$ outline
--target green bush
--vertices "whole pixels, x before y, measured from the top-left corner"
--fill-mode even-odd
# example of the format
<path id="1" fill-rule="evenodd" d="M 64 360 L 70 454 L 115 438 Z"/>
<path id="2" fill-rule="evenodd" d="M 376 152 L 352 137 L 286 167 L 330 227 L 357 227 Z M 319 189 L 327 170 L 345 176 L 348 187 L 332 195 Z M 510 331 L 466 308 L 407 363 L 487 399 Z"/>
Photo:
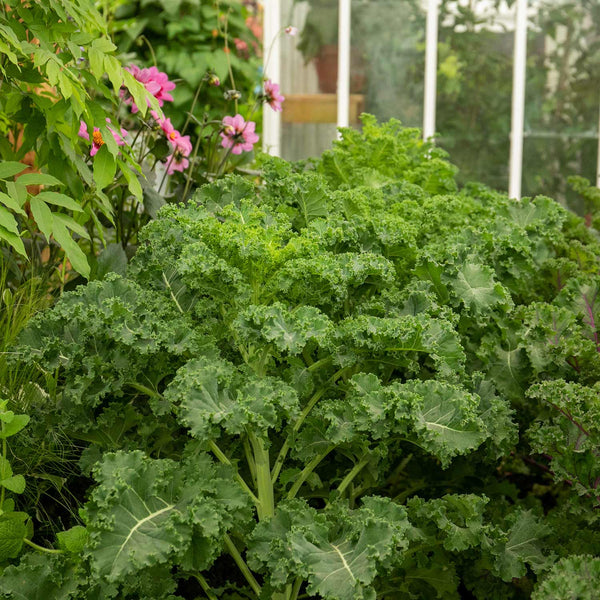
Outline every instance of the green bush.
<path id="1" fill-rule="evenodd" d="M 143 230 L 143 241 L 125 276 L 114 275 L 64 295 L 54 308 L 34 319 L 16 347 L 21 366 L 34 365 L 45 373 L 48 398 L 38 410 L 85 446 L 78 464 L 90 483 L 66 481 L 82 503 L 80 517 L 56 543 L 25 528 L 0 545 L 6 568 L 0 580 L 2 597 L 160 599 L 321 598 L 328 600 L 420 598 L 529 598 L 536 582 L 564 555 L 597 553 L 600 531 L 596 510 L 600 477 L 598 418 L 598 246 L 596 232 L 548 198 L 510 200 L 478 184 L 457 191 L 453 168 L 440 150 L 422 142 L 418 131 L 364 117 L 362 133 L 345 129 L 342 140 L 308 171 L 275 158 L 266 161 L 261 186 L 233 176 L 202 188 L 188 205 L 168 206 Z M 25 538 L 39 548 L 13 558 Z"/>

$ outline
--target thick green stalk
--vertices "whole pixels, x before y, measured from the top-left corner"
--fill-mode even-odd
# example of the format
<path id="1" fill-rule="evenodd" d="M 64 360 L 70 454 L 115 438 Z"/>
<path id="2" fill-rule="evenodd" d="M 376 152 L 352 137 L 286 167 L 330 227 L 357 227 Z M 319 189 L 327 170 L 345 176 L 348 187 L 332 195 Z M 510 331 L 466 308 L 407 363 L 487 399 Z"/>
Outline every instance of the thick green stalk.
<path id="1" fill-rule="evenodd" d="M 269 453 L 263 440 L 257 437 L 253 432 L 249 431 L 248 438 L 253 449 L 256 475 L 257 493 L 259 502 L 257 506 L 258 517 L 260 521 L 267 517 L 272 517 L 274 514 L 274 494 L 270 468 Z"/>

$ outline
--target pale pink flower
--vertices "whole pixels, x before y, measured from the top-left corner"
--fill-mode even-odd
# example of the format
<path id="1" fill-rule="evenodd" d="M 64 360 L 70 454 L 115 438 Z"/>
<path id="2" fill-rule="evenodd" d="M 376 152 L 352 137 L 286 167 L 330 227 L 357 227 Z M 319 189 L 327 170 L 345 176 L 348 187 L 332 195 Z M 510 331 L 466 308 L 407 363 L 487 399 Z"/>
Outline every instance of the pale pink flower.
<path id="1" fill-rule="evenodd" d="M 246 122 L 240 114 L 236 114 L 234 117 L 228 116 L 224 117 L 223 122 L 223 131 L 219 134 L 222 138 L 221 146 L 227 149 L 231 149 L 231 154 L 240 154 L 244 151 L 251 151 L 254 144 L 258 141 L 259 137 L 255 132 L 255 122 Z"/>
<path id="2" fill-rule="evenodd" d="M 284 31 L 285 31 L 286 34 L 292 36 L 296 36 L 298 32 L 298 28 L 293 26 L 287 26 Z"/>
<path id="3" fill-rule="evenodd" d="M 234 38 L 234 42 L 237 52 L 241 55 L 246 55 L 248 52 L 248 44 L 244 41 L 238 38 Z"/>
<path id="4" fill-rule="evenodd" d="M 173 153 L 167 157 L 167 173 L 170 175 L 177 171 L 183 172 L 189 165 L 187 158 L 192 153 L 192 146 L 189 135 L 181 136 L 180 132 L 174 129 L 170 122 L 170 119 L 165 119 L 161 126 L 173 148 Z"/>
<path id="5" fill-rule="evenodd" d="M 184 172 L 190 164 L 187 158 L 186 158 L 176 151 L 168 157 L 166 165 L 167 174 L 172 175 L 175 171 Z"/>
<path id="6" fill-rule="evenodd" d="M 180 137 L 180 133 L 174 128 L 169 117 L 165 119 L 159 119 L 158 122 L 161 128 L 167 139 L 171 144 L 175 145 L 175 140 Z"/>
<path id="7" fill-rule="evenodd" d="M 99 128 L 94 127 L 92 137 L 92 148 L 90 151 L 90 156 L 94 156 L 105 143 Z M 110 127 L 107 128 L 111 133 L 117 145 L 122 146 L 126 144 L 124 137 L 126 137 L 128 133 L 124 128 L 120 128 L 120 134 Z M 86 123 L 82 120 L 79 127 L 78 135 L 87 141 L 90 141 L 90 137 L 88 133 Z M 105 118 L 107 123 L 111 122 L 109 118 Z"/>
<path id="8" fill-rule="evenodd" d="M 169 80 L 167 74 L 158 70 L 155 66 L 142 69 L 133 64 L 125 68 L 142 84 L 143 84 L 147 91 L 157 99 L 159 106 L 163 106 L 164 101 L 173 101 L 173 97 L 168 92 L 176 88 L 175 84 Z M 137 113 L 139 109 L 126 89 L 122 88 L 120 94 L 126 104 L 130 104 L 132 113 Z"/>
<path id="9" fill-rule="evenodd" d="M 181 153 L 185 157 L 189 156 L 193 148 L 190 140 L 190 135 L 182 136 L 177 132 L 178 136 L 171 142 L 174 147 L 175 151 Z"/>
<path id="10" fill-rule="evenodd" d="M 281 104 L 286 98 L 279 93 L 279 85 L 275 83 L 270 80 L 266 80 L 264 84 L 264 96 L 266 101 L 273 110 L 277 112 L 282 110 Z"/>

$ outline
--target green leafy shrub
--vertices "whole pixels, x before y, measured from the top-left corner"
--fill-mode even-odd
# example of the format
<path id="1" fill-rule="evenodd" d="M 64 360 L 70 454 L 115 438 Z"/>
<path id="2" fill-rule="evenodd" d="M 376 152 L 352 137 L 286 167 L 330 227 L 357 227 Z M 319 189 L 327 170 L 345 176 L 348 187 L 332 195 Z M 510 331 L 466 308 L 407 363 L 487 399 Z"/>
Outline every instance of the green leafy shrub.
<path id="1" fill-rule="evenodd" d="M 0 241 L 7 243 L 20 255 L 32 259 L 35 265 L 60 263 L 59 250 L 63 249 L 74 270 L 89 277 L 90 269 L 85 250 L 93 243 L 88 226 L 102 239 L 103 225 L 112 219 L 112 206 L 103 190 L 112 182 L 118 165 L 135 191 L 139 166 L 125 150 L 121 154 L 106 119 L 115 118 L 121 84 L 125 84 L 145 113 L 148 99 L 158 109 L 156 102 L 133 76 L 124 69 L 115 55 L 116 46 L 109 39 L 105 22 L 91 0 L 57 2 L 49 0 L 30 3 L 19 0 L 9 0 L 3 3 L 0 15 L 0 71 L 3 80 L 0 103 Z M 86 150 L 79 134 L 81 120 L 87 124 L 89 131 L 97 128 L 103 145 L 92 167 L 85 161 Z M 27 159 L 35 171 L 13 179 L 28 166 L 19 162 Z M 41 253 L 47 245 L 50 249 L 50 257 L 43 257 Z M 4 257 L 17 265 L 19 261 L 7 253 Z M 105 74 L 113 88 L 108 88 Z"/>
<path id="2" fill-rule="evenodd" d="M 458 192 L 445 154 L 420 140 L 420 132 L 365 116 L 363 134 L 351 131 L 308 172 L 275 158 L 265 162 L 261 186 L 233 176 L 202 188 L 188 205 L 168 206 L 143 230 L 143 241 L 125 276 L 113 275 L 64 295 L 56 307 L 33 320 L 16 349 L 23 365 L 37 365 L 46 375 L 46 421 L 59 423 L 87 445 L 80 458 L 81 473 L 94 479 L 81 497 L 81 523 L 90 538 L 52 555 L 25 554 L 0 577 L 2 597 L 21 598 L 25 580 L 29 597 L 114 598 L 241 598 L 353 600 L 360 598 L 528 598 L 536 581 L 561 557 L 598 547 L 595 404 L 599 354 L 596 340 L 598 249 L 594 232 L 547 197 L 514 201 L 476 184 Z"/>

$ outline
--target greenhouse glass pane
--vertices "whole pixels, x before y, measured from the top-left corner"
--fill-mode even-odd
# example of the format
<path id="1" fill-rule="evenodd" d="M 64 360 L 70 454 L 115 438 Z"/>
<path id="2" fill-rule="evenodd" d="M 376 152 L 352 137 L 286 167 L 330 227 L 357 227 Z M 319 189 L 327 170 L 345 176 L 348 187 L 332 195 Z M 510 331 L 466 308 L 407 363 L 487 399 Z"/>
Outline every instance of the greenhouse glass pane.
<path id="1" fill-rule="evenodd" d="M 283 35 L 281 42 L 281 90 L 286 99 L 283 105 L 281 132 L 281 156 L 290 161 L 319 155 L 330 146 L 336 136 L 337 104 L 336 106 L 338 0 L 309 0 L 301 3 L 290 0 L 282 0 L 282 28 L 290 25 L 298 28 L 297 36 Z"/>
<path id="2" fill-rule="evenodd" d="M 452 160 L 460 169 L 458 178 L 461 183 L 474 180 L 483 182 L 495 189 L 506 191 L 508 186 L 508 169 L 510 142 L 514 22 L 514 11 L 506 2 L 498 0 L 442 0 L 440 8 L 437 93 L 437 127 L 439 145 L 448 151 Z"/>
<path id="3" fill-rule="evenodd" d="M 528 60 L 523 178 L 523 195 L 544 194 L 555 198 L 579 212 L 584 212 L 583 200 L 569 188 L 568 177 L 576 175 L 586 177 L 594 184 L 596 178 L 598 118 L 600 97 L 600 4 L 597 0 L 540 1 L 531 26 L 528 41 Z"/>
<path id="4" fill-rule="evenodd" d="M 375 115 L 379 120 L 398 119 L 407 126 L 422 127 L 423 101 L 425 17 L 420 0 L 352 0 L 352 20 L 351 91 L 355 102 L 367 112 Z"/>

